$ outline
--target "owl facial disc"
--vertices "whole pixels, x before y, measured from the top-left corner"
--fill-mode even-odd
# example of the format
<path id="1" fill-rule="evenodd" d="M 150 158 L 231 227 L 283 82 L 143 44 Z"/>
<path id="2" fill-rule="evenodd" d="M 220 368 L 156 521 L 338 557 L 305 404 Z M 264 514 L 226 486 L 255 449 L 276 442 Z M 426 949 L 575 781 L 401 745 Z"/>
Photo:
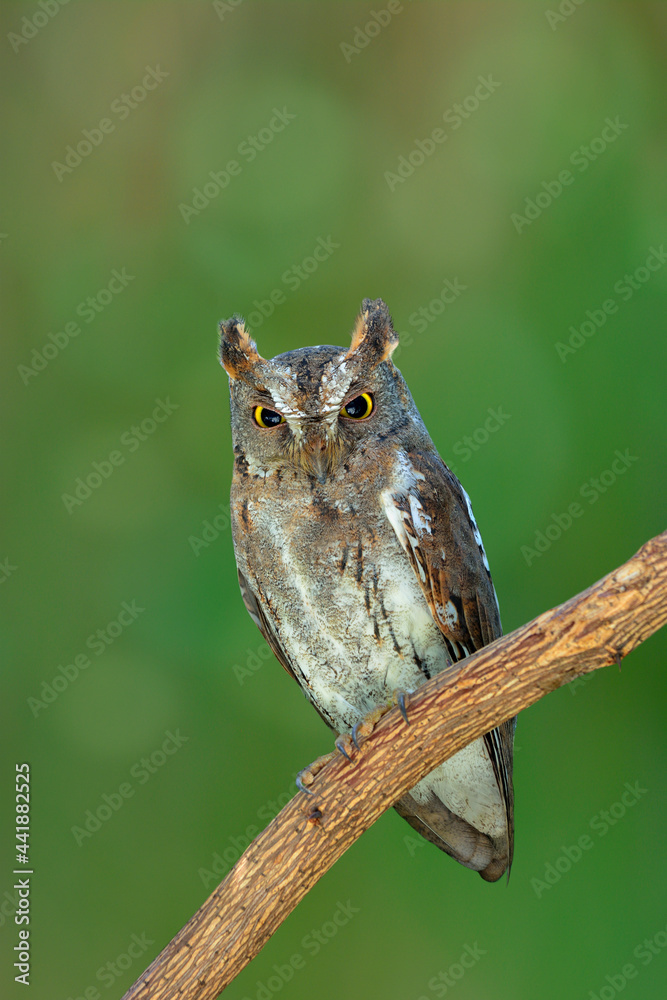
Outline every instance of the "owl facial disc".
<path id="1" fill-rule="evenodd" d="M 276 455 L 280 451 L 308 474 L 324 484 L 328 474 L 338 465 L 354 444 L 354 431 L 341 426 L 341 412 L 345 404 L 372 391 L 367 381 L 374 380 L 375 369 L 389 358 L 399 342 L 388 309 L 382 300 L 364 299 L 353 333 L 350 349 L 331 347 L 304 348 L 267 360 L 262 358 L 241 317 L 235 315 L 221 323 L 220 360 L 229 377 L 232 396 L 239 406 L 247 400 L 250 414 L 263 406 L 284 418 L 284 422 L 274 421 L 269 428 L 255 422 L 255 429 L 262 434 L 273 434 L 273 438 L 263 438 L 262 450 L 269 449 L 268 440 L 276 442 Z M 343 413 L 343 423 L 354 423 L 353 417 Z M 372 404 L 363 415 L 370 417 L 375 408 Z"/>

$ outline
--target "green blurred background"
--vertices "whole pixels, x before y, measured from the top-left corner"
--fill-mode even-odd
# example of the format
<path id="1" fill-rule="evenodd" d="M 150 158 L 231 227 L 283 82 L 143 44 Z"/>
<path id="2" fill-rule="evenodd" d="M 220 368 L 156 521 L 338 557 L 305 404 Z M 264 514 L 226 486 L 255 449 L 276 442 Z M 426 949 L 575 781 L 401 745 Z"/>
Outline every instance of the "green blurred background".
<path id="1" fill-rule="evenodd" d="M 665 54 L 667 7 L 661 3 L 426 3 L 316 3 L 68 3 L 2 4 L 3 208 L 1 220 L 6 341 L 3 370 L 5 514 L 0 597 L 4 617 L 1 917 L 1 995 L 24 996 L 13 980 L 13 773 L 19 760 L 32 764 L 32 990 L 34 999 L 119 997 L 208 895 L 250 827 L 262 827 L 293 790 L 293 773 L 332 746 L 332 736 L 265 648 L 240 599 L 226 514 L 231 467 L 227 380 L 216 359 L 216 322 L 236 311 L 248 316 L 265 357 L 307 344 L 346 343 L 362 297 L 385 297 L 404 340 L 396 358 L 438 447 L 471 495 L 493 571 L 506 632 L 587 587 L 664 528 L 665 363 Z M 652 638 L 623 663 L 546 698 L 519 718 L 516 761 L 516 857 L 510 884 L 489 885 L 424 843 L 390 810 L 320 882 L 226 993 L 232 998 L 289 997 L 503 998 L 624 997 L 662 998 L 667 981 L 665 679 L 665 634 Z M 76 833 L 106 797 L 118 806 L 91 836 Z M 287 985 L 276 975 L 295 953 L 303 960 Z M 331 937 L 339 904 L 359 910 Z M 638 802 L 621 806 L 625 783 L 639 784 Z M 570 869 L 563 851 L 590 838 Z M 637 974 L 623 985 L 620 970 L 630 962 Z M 139 609 L 116 624 L 124 602 Z"/>

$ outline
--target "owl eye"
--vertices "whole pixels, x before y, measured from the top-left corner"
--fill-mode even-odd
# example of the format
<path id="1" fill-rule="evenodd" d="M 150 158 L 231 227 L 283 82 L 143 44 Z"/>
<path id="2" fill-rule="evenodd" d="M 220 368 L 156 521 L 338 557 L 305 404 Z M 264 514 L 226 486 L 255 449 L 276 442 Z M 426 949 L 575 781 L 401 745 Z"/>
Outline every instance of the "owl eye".
<path id="1" fill-rule="evenodd" d="M 284 416 L 277 412 L 261 406 L 257 406 L 254 411 L 254 418 L 256 423 L 263 428 L 273 428 L 285 422 Z"/>
<path id="2" fill-rule="evenodd" d="M 357 420 L 366 418 L 370 416 L 374 409 L 374 400 L 372 395 L 368 393 L 364 393 L 346 402 L 341 411 L 341 415 L 344 417 Z"/>

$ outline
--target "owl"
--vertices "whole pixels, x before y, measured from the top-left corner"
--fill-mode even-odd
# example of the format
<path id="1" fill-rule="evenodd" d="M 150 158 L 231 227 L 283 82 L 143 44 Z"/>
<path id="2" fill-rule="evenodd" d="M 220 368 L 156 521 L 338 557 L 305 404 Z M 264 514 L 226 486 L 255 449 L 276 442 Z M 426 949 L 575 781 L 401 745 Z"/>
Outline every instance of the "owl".
<path id="1" fill-rule="evenodd" d="M 390 359 L 399 339 L 384 301 L 364 299 L 349 349 L 332 346 L 305 347 L 265 361 L 238 315 L 221 323 L 220 360 L 229 377 L 234 465 L 231 493 L 232 534 L 240 588 L 245 606 L 282 666 L 296 680 L 328 726 L 345 734 L 398 692 L 407 692 L 501 635 L 499 610 L 488 562 L 467 493 L 439 456 L 401 374 Z M 513 850 L 513 719 L 478 739 L 433 770 L 394 806 L 419 834 L 487 881 L 496 881 L 510 868 Z"/>

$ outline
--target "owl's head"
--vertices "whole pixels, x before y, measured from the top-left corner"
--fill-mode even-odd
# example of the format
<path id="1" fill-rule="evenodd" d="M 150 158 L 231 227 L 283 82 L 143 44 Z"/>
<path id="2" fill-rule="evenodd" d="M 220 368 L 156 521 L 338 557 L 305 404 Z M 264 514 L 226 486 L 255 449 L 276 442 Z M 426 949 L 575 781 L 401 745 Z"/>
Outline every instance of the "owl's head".
<path id="1" fill-rule="evenodd" d="M 350 453 L 370 440 L 393 433 L 412 417 L 421 422 L 404 380 L 389 358 L 399 341 L 384 301 L 365 299 L 354 329 L 350 348 L 319 346 L 291 351 L 269 360 L 262 359 L 241 318 L 236 316 L 220 324 L 221 339 L 220 358 L 230 380 L 233 446 L 237 455 L 255 470 L 268 472 L 289 464 L 322 483 L 344 465 Z"/>

